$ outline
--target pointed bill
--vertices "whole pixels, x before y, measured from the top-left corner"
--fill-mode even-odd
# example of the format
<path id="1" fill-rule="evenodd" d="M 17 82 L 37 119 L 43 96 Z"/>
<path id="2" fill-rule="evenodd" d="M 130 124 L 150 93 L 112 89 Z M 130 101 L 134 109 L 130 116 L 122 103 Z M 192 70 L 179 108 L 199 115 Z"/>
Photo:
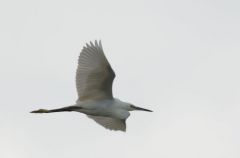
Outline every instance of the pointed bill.
<path id="1" fill-rule="evenodd" d="M 132 105 L 131 104 L 131 108 L 134 110 L 138 110 L 142 111 L 153 112 L 152 110 L 147 109 L 139 107 Z"/>

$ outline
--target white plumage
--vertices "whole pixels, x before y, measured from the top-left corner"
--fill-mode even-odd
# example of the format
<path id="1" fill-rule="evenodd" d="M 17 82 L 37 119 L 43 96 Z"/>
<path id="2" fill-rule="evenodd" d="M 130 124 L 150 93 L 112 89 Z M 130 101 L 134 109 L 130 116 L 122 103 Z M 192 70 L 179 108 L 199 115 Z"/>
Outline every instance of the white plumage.
<path id="1" fill-rule="evenodd" d="M 79 97 L 81 101 L 87 100 L 89 98 L 96 100 L 105 99 L 111 99 L 113 98 L 112 93 L 112 84 L 115 77 L 115 74 L 107 60 L 103 52 L 101 42 L 97 43 L 97 41 L 95 41 L 95 46 L 91 41 L 89 46 L 87 43 L 87 46 L 83 48 L 79 57 L 78 66 L 76 76 L 76 84 Z"/>
<path id="2" fill-rule="evenodd" d="M 118 99 L 113 98 L 112 90 L 112 86 L 115 74 L 108 61 L 104 54 L 102 46 L 101 41 L 93 43 L 91 42 L 84 47 L 83 48 L 80 54 L 78 62 L 78 66 L 76 74 L 76 85 L 79 98 L 76 102 L 76 104 L 62 108 L 49 110 L 43 109 L 32 111 L 32 113 L 50 113 L 54 112 L 75 111 L 80 112 L 85 114 L 99 124 L 108 129 L 113 130 L 117 130 L 126 131 L 126 120 L 130 115 L 129 111 L 136 110 L 148 111 L 151 112 L 151 110 L 146 109 L 135 106 L 129 103 L 123 102 Z"/>

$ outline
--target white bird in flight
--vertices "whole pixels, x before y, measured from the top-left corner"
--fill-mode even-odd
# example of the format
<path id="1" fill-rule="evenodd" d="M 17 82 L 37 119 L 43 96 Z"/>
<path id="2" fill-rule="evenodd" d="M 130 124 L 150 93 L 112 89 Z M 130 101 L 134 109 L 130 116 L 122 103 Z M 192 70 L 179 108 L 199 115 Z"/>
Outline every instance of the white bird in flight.
<path id="1" fill-rule="evenodd" d="M 130 115 L 130 111 L 139 110 L 151 112 L 153 111 L 144 108 L 138 107 L 126 102 L 120 100 L 113 97 L 112 90 L 112 84 L 115 77 L 115 74 L 108 61 L 104 54 L 102 46 L 101 41 L 97 42 L 95 39 L 95 44 L 91 43 L 84 46 L 80 54 L 78 62 L 78 66 L 76 74 L 76 84 L 78 95 L 78 99 L 74 105 L 68 106 L 61 108 L 49 110 L 45 109 L 41 109 L 30 112 L 33 113 L 42 113 L 65 112 L 70 112 L 74 111 L 83 113 L 96 122 L 106 128 L 111 130 L 115 130 L 126 131 L 126 120 Z"/>

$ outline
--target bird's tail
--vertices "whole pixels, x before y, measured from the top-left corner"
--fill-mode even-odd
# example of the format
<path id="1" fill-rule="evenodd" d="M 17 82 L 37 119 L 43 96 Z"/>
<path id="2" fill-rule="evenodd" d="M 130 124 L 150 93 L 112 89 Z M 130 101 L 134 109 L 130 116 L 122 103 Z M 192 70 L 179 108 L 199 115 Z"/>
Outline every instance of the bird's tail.
<path id="1" fill-rule="evenodd" d="M 69 112 L 74 111 L 81 108 L 82 107 L 76 106 L 69 106 L 65 107 L 56 109 L 46 110 L 48 109 L 40 109 L 29 112 L 32 113 L 47 113 L 60 112 L 64 112 L 68 111 Z"/>

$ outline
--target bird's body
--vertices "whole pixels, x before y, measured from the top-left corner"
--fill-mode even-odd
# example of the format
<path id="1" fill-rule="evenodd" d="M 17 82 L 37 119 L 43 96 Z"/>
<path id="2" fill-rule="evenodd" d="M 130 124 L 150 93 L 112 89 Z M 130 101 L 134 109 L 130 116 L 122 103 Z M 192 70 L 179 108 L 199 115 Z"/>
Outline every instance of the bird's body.
<path id="1" fill-rule="evenodd" d="M 102 47 L 101 42 L 95 41 L 95 45 L 91 42 L 84 47 L 81 53 L 79 58 L 77 71 L 76 76 L 76 85 L 79 98 L 74 105 L 68 106 L 61 108 L 49 110 L 43 109 L 32 111 L 32 113 L 46 113 L 59 112 L 74 111 L 86 114 L 90 118 L 101 125 L 111 130 L 117 130 L 126 131 L 126 125 L 125 121 L 130 115 L 129 111 L 138 110 L 147 111 L 151 112 L 151 110 L 146 109 L 138 107 L 126 102 L 120 100 L 113 97 L 112 90 L 112 84 L 115 77 L 115 74 L 105 56 Z"/>
<path id="2" fill-rule="evenodd" d="M 109 117 L 117 119 L 127 119 L 130 114 L 128 110 L 127 108 L 126 110 L 126 103 L 121 101 L 117 99 L 109 99 L 105 100 L 101 100 L 97 101 L 91 100 L 80 102 L 73 106 L 75 106 L 79 107 L 79 109 L 77 111 L 85 114 L 88 115 L 96 116 Z"/>

